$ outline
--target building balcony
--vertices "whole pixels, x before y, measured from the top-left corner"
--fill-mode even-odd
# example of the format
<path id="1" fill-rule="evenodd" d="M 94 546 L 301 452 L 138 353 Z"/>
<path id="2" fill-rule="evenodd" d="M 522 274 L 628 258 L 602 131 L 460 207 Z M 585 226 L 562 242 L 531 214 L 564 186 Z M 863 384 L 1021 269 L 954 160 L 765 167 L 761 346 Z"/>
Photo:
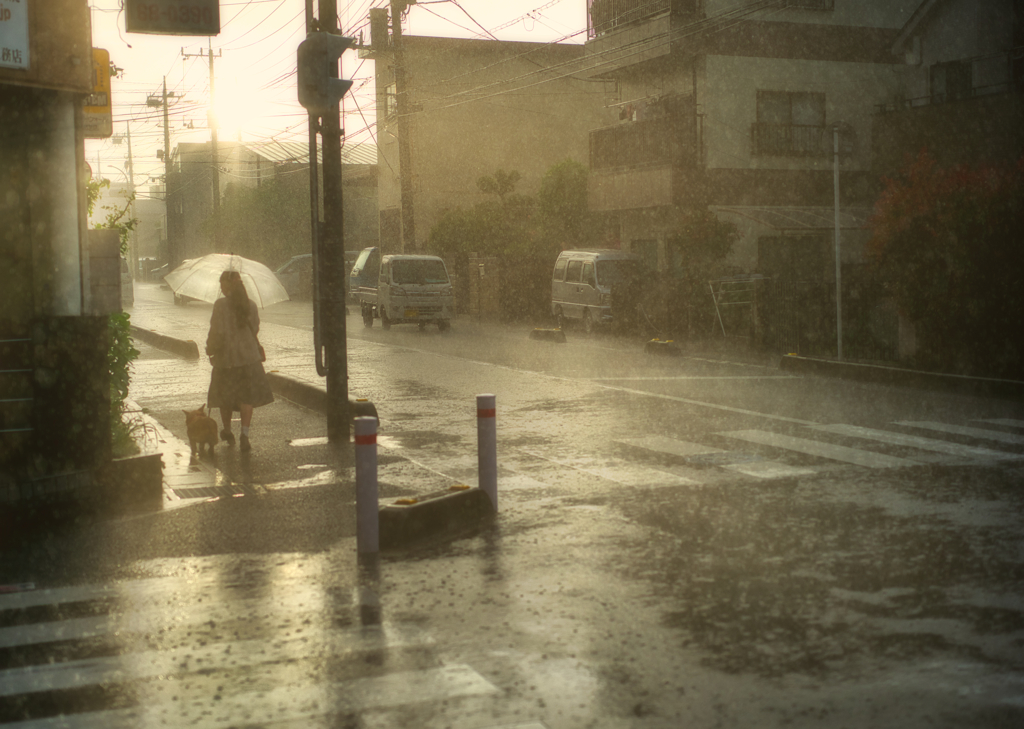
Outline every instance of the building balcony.
<path id="1" fill-rule="evenodd" d="M 604 75 L 625 67 L 666 55 L 672 50 L 672 30 L 681 24 L 691 22 L 703 12 L 703 0 L 588 0 L 588 39 L 586 46 L 588 54 L 602 62 L 595 67 L 596 75 Z"/>
<path id="2" fill-rule="evenodd" d="M 672 113 L 595 130 L 590 133 L 590 167 L 591 171 L 590 202 L 594 210 L 607 210 L 650 207 L 674 204 L 676 183 L 680 170 L 693 170 L 697 167 L 699 146 L 694 114 L 678 111 Z M 688 99 L 667 106 L 687 107 Z M 658 107 L 649 107 L 649 113 L 657 113 Z"/>

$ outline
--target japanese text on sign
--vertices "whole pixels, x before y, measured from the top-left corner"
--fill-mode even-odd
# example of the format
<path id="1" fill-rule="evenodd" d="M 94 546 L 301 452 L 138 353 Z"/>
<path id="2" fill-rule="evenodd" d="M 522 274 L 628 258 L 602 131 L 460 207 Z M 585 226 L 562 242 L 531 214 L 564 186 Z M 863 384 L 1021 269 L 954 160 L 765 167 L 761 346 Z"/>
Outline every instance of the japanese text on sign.
<path id="1" fill-rule="evenodd" d="M 217 35 L 220 31 L 219 0 L 125 0 L 126 24 L 126 32 L 172 35 L 187 35 L 206 36 Z"/>
<path id="2" fill-rule="evenodd" d="M 25 69 L 29 68 L 29 41 L 28 0 L 0 0 L 0 67 L 9 68 Z"/>

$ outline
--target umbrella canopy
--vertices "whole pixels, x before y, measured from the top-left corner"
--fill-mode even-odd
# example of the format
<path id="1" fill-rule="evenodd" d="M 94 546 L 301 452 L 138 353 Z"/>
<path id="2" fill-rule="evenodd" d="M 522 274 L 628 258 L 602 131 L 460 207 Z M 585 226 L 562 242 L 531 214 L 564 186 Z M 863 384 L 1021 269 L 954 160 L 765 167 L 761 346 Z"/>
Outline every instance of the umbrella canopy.
<path id="1" fill-rule="evenodd" d="M 200 258 L 187 261 L 163 277 L 175 295 L 213 303 L 222 296 L 219 282 L 221 273 L 226 270 L 234 270 L 239 272 L 248 296 L 261 308 L 289 299 L 289 295 L 273 271 L 263 264 L 232 254 L 209 254 Z"/>

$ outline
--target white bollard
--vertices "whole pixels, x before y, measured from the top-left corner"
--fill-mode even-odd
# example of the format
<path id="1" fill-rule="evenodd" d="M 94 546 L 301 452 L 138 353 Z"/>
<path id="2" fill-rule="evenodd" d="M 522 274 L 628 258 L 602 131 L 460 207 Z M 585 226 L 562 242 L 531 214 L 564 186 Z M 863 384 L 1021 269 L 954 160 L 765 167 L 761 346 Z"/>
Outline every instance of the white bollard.
<path id="1" fill-rule="evenodd" d="M 354 419 L 356 483 L 357 553 L 379 553 L 379 508 L 377 466 L 377 420 L 372 417 L 358 417 Z"/>
<path id="2" fill-rule="evenodd" d="M 496 424 L 496 398 L 494 394 L 482 394 L 477 396 L 478 462 L 479 486 L 490 498 L 495 511 L 498 507 L 497 486 Z"/>

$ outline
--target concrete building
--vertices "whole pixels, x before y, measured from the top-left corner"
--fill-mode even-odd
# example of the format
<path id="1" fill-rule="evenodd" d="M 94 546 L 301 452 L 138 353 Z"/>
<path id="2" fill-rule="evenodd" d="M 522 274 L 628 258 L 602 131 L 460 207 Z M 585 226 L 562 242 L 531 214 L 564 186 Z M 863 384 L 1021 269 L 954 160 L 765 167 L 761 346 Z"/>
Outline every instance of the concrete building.
<path id="1" fill-rule="evenodd" d="M 668 245 L 682 212 L 705 205 L 740 227 L 742 236 L 730 262 L 740 271 L 770 276 L 828 278 L 832 269 L 833 127 L 841 130 L 840 186 L 843 227 L 851 229 L 844 243 L 844 257 L 854 260 L 863 241 L 860 230 L 874 197 L 871 169 L 871 122 L 876 106 L 906 93 L 910 75 L 891 49 L 914 4 L 887 0 L 846 3 L 822 0 L 734 3 L 723 0 L 591 0 L 587 52 L 597 75 L 618 81 L 620 122 L 591 132 L 591 207 L 617 213 L 623 243 L 666 271 L 683 264 Z"/>
<path id="2" fill-rule="evenodd" d="M 373 51 L 365 54 L 375 59 L 378 122 L 380 235 L 385 251 L 403 251 L 402 176 L 407 173 L 414 235 L 404 246 L 422 250 L 435 223 L 446 208 L 469 207 L 486 198 L 477 188 L 477 180 L 500 169 L 521 174 L 516 191 L 534 195 L 545 172 L 555 164 L 570 158 L 585 163 L 588 156 L 588 131 L 611 122 L 613 111 L 607 108 L 615 84 L 580 76 L 585 50 L 579 45 L 523 43 L 409 36 L 402 38 L 401 61 L 405 73 L 401 89 L 396 82 L 396 58 L 393 47 L 375 34 Z M 404 129 L 409 145 L 408 170 L 403 170 L 399 142 Z"/>
<path id="3" fill-rule="evenodd" d="M 106 358 L 109 341 L 106 310 L 93 299 L 86 208 L 86 185 L 89 174 L 84 157 L 83 103 L 94 90 L 93 55 L 88 4 L 83 0 L 52 0 L 44 12 L 33 3 L 5 3 L 0 53 L 0 414 L 0 514 L 8 515 L 10 502 L 50 497 L 90 483 L 92 470 L 111 457 L 109 381 Z"/>
<path id="4" fill-rule="evenodd" d="M 181 259 L 195 258 L 212 252 L 227 252 L 211 230 L 208 221 L 214 210 L 213 184 L 214 170 L 212 144 L 206 143 L 181 143 L 172 151 L 167 209 L 173 246 Z M 272 181 L 293 193 L 292 197 L 307 210 L 309 197 L 308 145 L 301 143 L 219 141 L 217 154 L 218 205 L 232 190 L 257 188 Z M 346 247 L 353 248 L 376 244 L 377 222 L 375 176 L 376 152 L 372 145 L 347 145 L 342 148 L 342 165 L 343 202 L 346 219 Z M 309 252 L 310 238 L 307 213 L 302 220 L 304 227 L 290 231 L 288 240 L 272 241 L 261 256 L 267 265 L 276 266 L 298 252 Z"/>
<path id="5" fill-rule="evenodd" d="M 920 2 L 893 43 L 893 50 L 912 71 L 906 77 L 905 95 L 878 107 L 872 134 L 875 172 L 890 175 L 904 162 L 906 155 L 925 149 L 942 165 L 1013 162 L 1024 155 L 1024 4 L 1017 0 L 987 0 L 984 4 L 968 0 L 927 0 Z"/>

